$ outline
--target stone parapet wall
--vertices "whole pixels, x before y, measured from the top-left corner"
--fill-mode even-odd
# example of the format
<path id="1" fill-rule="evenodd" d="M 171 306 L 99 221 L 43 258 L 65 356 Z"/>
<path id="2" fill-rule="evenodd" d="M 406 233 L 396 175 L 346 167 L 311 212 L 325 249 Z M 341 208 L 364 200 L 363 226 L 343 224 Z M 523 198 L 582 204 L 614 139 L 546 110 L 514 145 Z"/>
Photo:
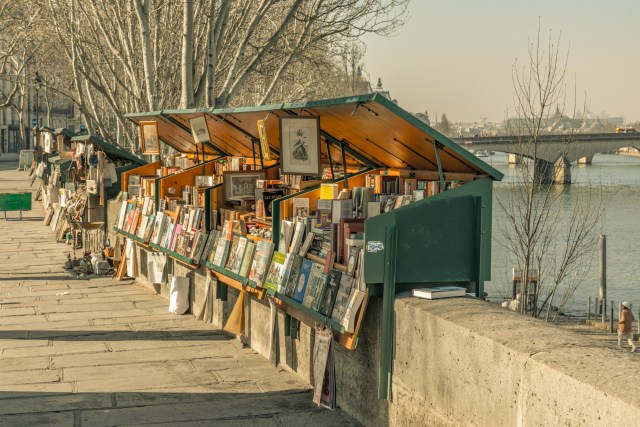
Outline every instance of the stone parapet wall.
<path id="1" fill-rule="evenodd" d="M 380 314 L 380 298 L 371 297 L 356 351 L 349 351 L 336 344 L 337 403 L 342 409 L 368 426 L 408 425 L 477 426 L 622 425 L 640 425 L 640 384 L 637 372 L 637 355 L 595 345 L 592 339 L 501 308 L 477 299 L 465 298 L 430 301 L 407 298 L 397 299 L 395 307 L 396 328 L 391 401 L 377 399 Z M 310 326 L 301 324 L 298 339 L 292 339 L 284 335 L 284 315 L 279 312 L 280 366 L 312 384 L 311 356 L 315 334 Z M 245 305 L 246 337 L 241 338 L 243 342 L 265 357 L 269 356 L 270 302 L 247 298 Z M 169 279 L 173 274 L 191 277 L 190 303 L 193 312 L 202 305 L 206 272 L 169 260 Z M 223 327 L 237 299 L 238 291 L 229 287 L 226 302 L 216 299 L 214 286 L 214 330 Z M 168 285 L 155 286 L 156 291 L 168 298 Z M 154 286 L 146 283 L 143 274 L 138 281 L 145 286 Z"/>

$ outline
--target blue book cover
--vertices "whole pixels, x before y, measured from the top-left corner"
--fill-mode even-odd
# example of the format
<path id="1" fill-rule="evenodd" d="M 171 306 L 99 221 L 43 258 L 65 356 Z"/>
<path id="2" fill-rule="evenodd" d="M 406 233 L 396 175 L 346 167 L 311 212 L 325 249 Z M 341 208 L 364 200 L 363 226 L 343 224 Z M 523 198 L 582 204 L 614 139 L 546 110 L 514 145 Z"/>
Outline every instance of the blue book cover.
<path id="1" fill-rule="evenodd" d="M 295 291 L 293 297 L 294 300 L 302 304 L 304 298 L 309 277 L 311 273 L 313 262 L 305 258 L 302 262 L 296 284 Z"/>

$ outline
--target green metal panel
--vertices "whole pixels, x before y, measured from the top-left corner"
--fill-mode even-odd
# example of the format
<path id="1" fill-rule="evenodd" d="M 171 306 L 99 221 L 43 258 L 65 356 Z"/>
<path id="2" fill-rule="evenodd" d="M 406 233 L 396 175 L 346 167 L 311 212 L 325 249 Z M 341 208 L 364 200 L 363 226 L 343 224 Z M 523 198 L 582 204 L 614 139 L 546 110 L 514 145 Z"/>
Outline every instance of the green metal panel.
<path id="1" fill-rule="evenodd" d="M 20 193 L 4 194 L 0 194 L 0 211 L 11 211 L 18 210 L 27 211 L 31 210 L 32 193 L 28 192 L 29 193 Z"/>
<path id="2" fill-rule="evenodd" d="M 54 133 L 57 135 L 62 135 L 71 138 L 72 138 L 78 135 L 74 132 L 66 128 L 57 128 L 59 129 L 55 129 Z"/>

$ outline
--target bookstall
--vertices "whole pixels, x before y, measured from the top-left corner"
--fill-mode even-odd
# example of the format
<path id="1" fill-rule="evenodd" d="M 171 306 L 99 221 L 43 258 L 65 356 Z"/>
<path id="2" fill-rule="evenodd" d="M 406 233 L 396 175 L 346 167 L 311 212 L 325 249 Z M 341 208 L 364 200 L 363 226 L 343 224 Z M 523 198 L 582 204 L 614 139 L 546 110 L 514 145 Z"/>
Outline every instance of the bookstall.
<path id="1" fill-rule="evenodd" d="M 331 341 L 355 351 L 370 297 L 382 297 L 382 321 L 380 341 L 379 398 L 387 398 L 390 372 L 393 302 L 398 291 L 453 282 L 476 296 L 483 294 L 483 283 L 490 278 L 491 201 L 492 181 L 502 179 L 502 174 L 378 93 L 347 98 L 246 108 L 155 112 L 128 115 L 141 128 L 150 122 L 157 138 L 180 152 L 200 159 L 197 164 L 179 173 L 154 178 L 153 185 L 137 183 L 143 191 L 142 199 L 134 196 L 121 209 L 117 231 L 147 247 L 165 252 L 180 263 L 206 269 L 207 277 L 217 279 L 217 298 L 225 300 L 227 285 L 261 300 L 267 295 L 271 304 L 284 314 L 284 336 L 295 340 L 301 323 L 317 330 L 314 352 L 314 376 L 318 379 L 332 369 Z M 200 197 L 192 190 L 197 178 L 209 180 Z M 335 403 L 331 396 L 318 395 L 318 401 L 330 407 Z M 270 351 L 277 347 L 277 330 L 268 338 Z M 229 320 L 242 309 L 243 299 L 239 298 Z M 140 175 L 152 172 L 138 168 Z M 136 205 L 142 213 L 136 218 Z"/>
<path id="2" fill-rule="evenodd" d="M 108 220 L 107 215 L 107 200 L 116 197 L 121 189 L 121 173 L 145 163 L 134 155 L 95 136 L 89 135 L 78 135 L 65 128 L 54 130 L 43 128 L 38 131 L 39 150 L 49 154 L 46 167 L 43 163 L 40 167 L 48 171 L 44 180 L 43 201 L 45 208 L 45 223 L 55 231 L 58 240 L 73 241 L 75 258 L 75 249 L 82 248 L 84 252 L 100 252 L 104 246 L 104 234 Z"/>

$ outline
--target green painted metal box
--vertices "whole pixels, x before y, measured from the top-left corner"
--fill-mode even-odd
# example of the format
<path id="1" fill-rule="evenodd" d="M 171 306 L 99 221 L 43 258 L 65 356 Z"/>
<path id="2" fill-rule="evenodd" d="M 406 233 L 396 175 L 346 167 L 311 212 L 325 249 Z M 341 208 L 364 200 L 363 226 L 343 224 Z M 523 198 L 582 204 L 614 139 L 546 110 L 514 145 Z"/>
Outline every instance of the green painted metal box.
<path id="1" fill-rule="evenodd" d="M 27 211 L 31 210 L 32 204 L 32 196 L 30 192 L 25 193 L 0 194 L 0 211 L 19 211 L 17 210 Z"/>

